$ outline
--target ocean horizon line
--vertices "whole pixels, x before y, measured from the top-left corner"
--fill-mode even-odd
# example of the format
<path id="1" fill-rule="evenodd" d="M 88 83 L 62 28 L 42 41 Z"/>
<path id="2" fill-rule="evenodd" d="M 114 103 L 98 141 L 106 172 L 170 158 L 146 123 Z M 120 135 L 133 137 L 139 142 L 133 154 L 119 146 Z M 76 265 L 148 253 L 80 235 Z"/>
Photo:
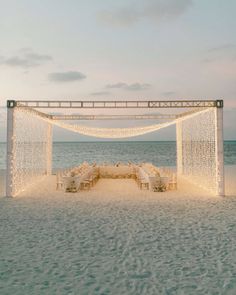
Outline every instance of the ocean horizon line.
<path id="1" fill-rule="evenodd" d="M 148 142 L 176 142 L 176 140 L 126 140 L 122 141 L 116 140 L 110 140 L 92 141 L 79 141 L 59 140 L 60 141 L 56 140 L 57 141 L 53 141 L 53 143 L 135 143 L 139 142 L 143 143 Z M 224 142 L 235 142 L 236 140 L 236 139 L 226 139 L 228 140 L 224 140 Z M 4 144 L 8 143 L 6 141 L 4 142 L 0 141 L 0 144 Z"/>

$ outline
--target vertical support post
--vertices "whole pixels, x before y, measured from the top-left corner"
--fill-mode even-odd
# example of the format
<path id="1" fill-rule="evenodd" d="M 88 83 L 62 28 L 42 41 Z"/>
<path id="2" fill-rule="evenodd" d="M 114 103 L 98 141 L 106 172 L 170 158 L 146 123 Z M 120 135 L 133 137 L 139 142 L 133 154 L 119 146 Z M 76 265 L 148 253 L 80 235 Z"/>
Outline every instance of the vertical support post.
<path id="1" fill-rule="evenodd" d="M 48 125 L 47 133 L 46 154 L 46 158 L 47 156 L 46 162 L 47 160 L 46 165 L 47 169 L 46 171 L 46 175 L 51 175 L 52 173 L 52 126 L 49 122 Z"/>
<path id="2" fill-rule="evenodd" d="M 224 148 L 223 143 L 224 145 L 223 130 L 223 101 L 218 101 L 219 103 L 215 109 L 215 116 L 216 120 L 215 125 L 215 133 L 216 149 L 215 147 L 216 153 L 216 194 L 220 196 L 224 196 L 225 194 L 225 189 L 224 168 Z"/>
<path id="3" fill-rule="evenodd" d="M 176 143 L 177 165 L 177 175 L 179 175 L 179 176 L 183 174 L 183 149 L 182 132 L 182 121 L 177 121 L 176 124 Z"/>
<path id="4" fill-rule="evenodd" d="M 14 114 L 15 101 L 9 101 L 11 100 L 7 101 L 7 151 L 6 156 L 7 154 L 6 165 L 7 165 L 6 170 L 6 197 L 13 197 L 15 192 L 14 185 L 14 178 L 13 180 L 14 174 L 13 176 L 14 168 L 14 140 L 14 127 L 15 123 Z"/>

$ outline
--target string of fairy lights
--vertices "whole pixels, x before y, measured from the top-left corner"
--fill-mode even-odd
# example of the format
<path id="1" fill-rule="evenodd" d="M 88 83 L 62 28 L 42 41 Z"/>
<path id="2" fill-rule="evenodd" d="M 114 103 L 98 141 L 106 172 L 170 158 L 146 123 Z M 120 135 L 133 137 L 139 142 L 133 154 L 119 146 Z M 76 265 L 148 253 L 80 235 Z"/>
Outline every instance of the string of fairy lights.
<path id="1" fill-rule="evenodd" d="M 216 184 L 216 156 L 215 158 L 216 148 L 215 127 L 216 125 L 215 108 L 208 108 L 173 119 L 163 123 L 149 125 L 147 126 L 140 126 L 121 128 L 100 128 L 68 123 L 59 120 L 51 119 L 50 116 L 42 115 L 33 109 L 29 108 L 16 107 L 14 110 L 14 125 L 15 127 L 13 139 L 14 143 L 14 155 L 12 165 L 13 183 L 15 194 L 25 188 L 28 184 L 33 182 L 44 174 L 47 168 L 47 149 L 50 142 L 48 142 L 48 125 L 54 125 L 64 129 L 85 135 L 100 138 L 120 139 L 138 136 L 159 130 L 175 124 L 181 122 L 182 126 L 182 140 L 176 144 L 182 147 L 182 155 L 183 175 L 201 184 L 202 186 L 209 187 L 214 191 Z"/>
<path id="2" fill-rule="evenodd" d="M 191 112 L 181 117 L 175 118 L 163 123 L 155 124 L 144 126 L 131 127 L 119 128 L 106 128 L 92 127 L 83 125 L 66 123 L 61 120 L 52 119 L 51 117 L 37 111 L 31 108 L 25 107 L 19 107 L 15 109 L 21 112 L 23 112 L 29 115 L 33 115 L 40 118 L 42 120 L 51 124 L 67 130 L 85 135 L 94 137 L 98 138 L 117 139 L 134 137 L 139 136 L 159 130 L 175 124 L 179 121 L 185 120 L 188 118 L 192 118 L 200 113 L 204 113 L 211 109 L 211 108 L 204 109 L 200 109 L 199 111 L 191 113 Z"/>

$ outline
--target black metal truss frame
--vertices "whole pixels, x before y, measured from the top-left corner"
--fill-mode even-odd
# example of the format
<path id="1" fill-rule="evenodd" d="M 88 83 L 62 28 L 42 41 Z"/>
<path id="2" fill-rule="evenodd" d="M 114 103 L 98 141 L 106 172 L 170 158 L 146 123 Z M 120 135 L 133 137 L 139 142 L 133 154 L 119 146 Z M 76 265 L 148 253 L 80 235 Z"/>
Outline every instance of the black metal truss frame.
<path id="1" fill-rule="evenodd" d="M 61 108 L 65 109 L 69 108 L 82 109 L 108 109 L 112 108 L 114 109 L 137 108 L 149 108 L 147 109 L 156 108 L 207 108 L 212 107 L 223 108 L 223 100 L 177 100 L 165 101 L 151 100 L 135 101 L 129 100 L 99 101 L 85 101 L 87 100 L 79 101 L 68 101 L 32 100 L 22 101 L 24 100 L 15 101 L 17 100 L 7 100 L 7 108 L 22 107 L 41 108 Z"/>

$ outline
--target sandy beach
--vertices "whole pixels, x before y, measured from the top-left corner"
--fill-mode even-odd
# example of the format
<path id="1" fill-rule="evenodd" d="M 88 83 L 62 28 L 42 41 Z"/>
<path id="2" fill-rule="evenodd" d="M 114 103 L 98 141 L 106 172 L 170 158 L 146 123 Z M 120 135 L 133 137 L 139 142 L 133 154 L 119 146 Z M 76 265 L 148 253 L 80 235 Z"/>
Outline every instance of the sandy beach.
<path id="1" fill-rule="evenodd" d="M 154 193 L 139 190 L 134 180 L 130 179 L 116 180 L 102 178 L 90 192 L 74 193 L 55 192 L 55 175 L 49 178 L 13 199 L 0 197 L 0 214 L 1 218 L 0 229 L 1 242 L 0 261 L 0 294 L 235 294 L 236 288 L 236 166 L 226 166 L 226 177 L 227 197 L 223 198 L 211 196 L 197 189 L 190 193 L 187 187 L 172 192 Z"/>

